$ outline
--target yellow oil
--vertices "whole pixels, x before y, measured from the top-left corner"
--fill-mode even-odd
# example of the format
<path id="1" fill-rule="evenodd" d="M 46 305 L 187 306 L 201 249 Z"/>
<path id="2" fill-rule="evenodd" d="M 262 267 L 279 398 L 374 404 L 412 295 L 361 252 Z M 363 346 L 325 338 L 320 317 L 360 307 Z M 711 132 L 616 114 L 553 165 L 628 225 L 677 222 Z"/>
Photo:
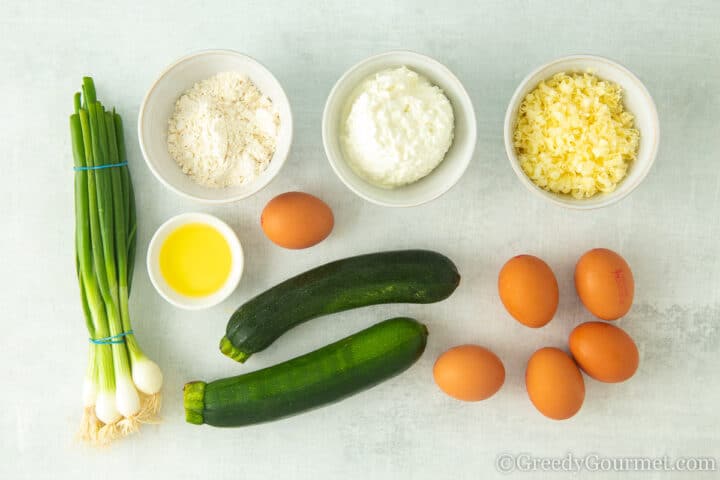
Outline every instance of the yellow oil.
<path id="1" fill-rule="evenodd" d="M 159 256 L 160 270 L 162 275 L 169 286 L 179 294 L 189 297 L 203 297 L 217 292 L 225 283 L 230 273 L 232 264 L 232 254 L 229 246 L 222 234 L 213 227 L 202 223 L 185 224 L 170 233 L 162 245 Z"/>

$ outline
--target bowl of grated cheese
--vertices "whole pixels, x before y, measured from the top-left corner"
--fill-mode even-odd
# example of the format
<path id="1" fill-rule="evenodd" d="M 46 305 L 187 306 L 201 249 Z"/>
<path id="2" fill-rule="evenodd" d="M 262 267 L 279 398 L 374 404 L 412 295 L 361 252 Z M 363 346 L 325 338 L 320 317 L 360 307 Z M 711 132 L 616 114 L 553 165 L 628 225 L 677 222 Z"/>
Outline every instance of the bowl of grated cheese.
<path id="1" fill-rule="evenodd" d="M 174 62 L 162 72 L 149 89 L 141 105 L 138 121 L 139 144 L 148 167 L 162 184 L 182 196 L 206 203 L 226 203 L 249 197 L 267 185 L 279 172 L 288 156 L 293 134 L 293 122 L 289 101 L 281 85 L 268 69 L 251 57 L 229 50 L 207 50 L 188 55 Z"/>
<path id="2" fill-rule="evenodd" d="M 660 134 L 657 110 L 648 90 L 634 74 L 620 64 L 602 57 L 587 55 L 574 55 L 552 61 L 531 72 L 518 86 L 506 111 L 504 130 L 505 149 L 512 167 L 520 180 L 530 191 L 556 204 L 575 209 L 594 209 L 614 204 L 631 193 L 648 174 L 657 155 Z"/>

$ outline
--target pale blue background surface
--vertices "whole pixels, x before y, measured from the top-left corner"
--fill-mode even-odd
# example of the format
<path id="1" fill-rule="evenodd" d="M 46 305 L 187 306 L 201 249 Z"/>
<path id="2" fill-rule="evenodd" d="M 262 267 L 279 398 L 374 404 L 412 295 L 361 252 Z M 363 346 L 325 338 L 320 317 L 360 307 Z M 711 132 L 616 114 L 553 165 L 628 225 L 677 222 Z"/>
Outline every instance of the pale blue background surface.
<path id="1" fill-rule="evenodd" d="M 256 478 L 477 479 L 495 477 L 495 457 L 504 452 L 551 456 L 597 454 L 609 456 L 720 456 L 718 362 L 720 339 L 720 176 L 718 169 L 720 146 L 720 4 L 716 2 L 546 1 L 197 2 L 49 2 L 0 2 L 0 90 L 4 98 L 0 121 L 2 216 L 0 295 L 3 331 L 0 342 L 0 479 Z M 81 414 L 80 392 L 86 357 L 84 326 L 74 277 L 72 179 L 67 123 L 73 93 L 86 73 L 95 76 L 101 98 L 125 115 L 128 154 L 138 193 L 140 239 L 132 307 L 138 339 L 166 371 L 164 423 L 102 451 L 86 449 L 71 438 Z M 530 70 L 552 58 L 573 53 L 603 54 L 624 64 L 643 80 L 657 103 L 663 132 L 657 165 L 637 191 L 616 206 L 593 212 L 571 212 L 548 204 L 525 191 L 512 172 L 502 146 L 502 120 L 512 91 Z M 385 209 L 366 203 L 347 190 L 333 174 L 325 158 L 320 135 L 321 108 L 332 85 L 348 67 L 367 56 L 396 48 L 413 49 L 437 58 L 456 73 L 472 96 L 478 119 L 478 146 L 472 165 L 455 189 L 429 205 L 408 210 Z M 155 181 L 141 158 L 135 132 L 139 103 L 155 76 L 176 57 L 207 47 L 237 49 L 266 63 L 284 85 L 292 103 L 296 124 L 294 148 L 284 170 L 270 186 L 249 200 L 223 207 L 204 207 L 179 198 Z M 340 404 L 280 422 L 236 430 L 201 428 L 184 424 L 180 391 L 186 380 L 216 378 L 272 364 L 313 349 L 380 320 L 398 314 L 412 315 L 430 325 L 429 346 L 419 363 L 402 376 Z M 329 260 L 363 252 L 410 247 L 434 248 L 454 258 L 464 278 L 454 297 L 437 305 L 376 307 L 312 321 L 289 334 L 240 368 L 215 351 L 229 313 L 241 302 L 290 275 Z M 622 385 L 605 385 L 588 379 L 586 403 L 574 419 L 562 423 L 547 421 L 531 405 L 524 391 L 524 365 L 531 352 L 544 345 L 563 346 L 573 325 L 592 319 L 573 294 L 572 268 L 580 254 L 597 245 L 620 251 L 635 269 L 636 304 L 621 324 L 638 342 L 642 362 L 635 378 Z M 218 215 L 238 230 L 248 261 L 242 285 L 226 303 L 203 313 L 179 312 L 153 291 L 142 261 L 153 230 L 169 216 L 192 209 Z M 507 316 L 496 294 L 496 274 L 504 261 L 519 252 L 540 255 L 554 268 L 561 288 L 561 305 L 556 319 L 543 330 L 529 330 Z M 331 238 L 311 250 L 295 252 L 278 249 L 264 238 L 257 222 L 261 208 L 274 195 L 294 189 L 315 193 L 332 205 L 338 222 Z M 466 341 L 486 345 L 500 355 L 507 369 L 506 385 L 493 399 L 477 404 L 460 404 L 441 394 L 432 382 L 431 367 L 439 352 Z M 517 478 L 556 478 L 560 473 L 516 474 Z M 644 474 L 634 478 L 675 478 L 675 473 Z"/>

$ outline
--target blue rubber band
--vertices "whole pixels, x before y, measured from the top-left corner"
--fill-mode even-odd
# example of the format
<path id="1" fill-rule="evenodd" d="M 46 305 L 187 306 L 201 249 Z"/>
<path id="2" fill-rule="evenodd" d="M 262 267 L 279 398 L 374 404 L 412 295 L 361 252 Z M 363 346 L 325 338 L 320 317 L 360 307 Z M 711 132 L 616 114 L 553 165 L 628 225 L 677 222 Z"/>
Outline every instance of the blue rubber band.
<path id="1" fill-rule="evenodd" d="M 126 336 L 134 334 L 134 330 L 128 330 L 130 331 L 120 333 L 116 335 L 106 337 L 98 339 L 89 338 L 89 341 L 94 344 L 100 345 L 107 344 L 117 344 L 124 343 Z"/>
<path id="2" fill-rule="evenodd" d="M 127 166 L 129 162 L 125 161 L 125 162 L 116 163 L 112 164 L 97 165 L 93 166 L 75 166 L 72 168 L 76 171 L 101 170 L 99 169 Z"/>

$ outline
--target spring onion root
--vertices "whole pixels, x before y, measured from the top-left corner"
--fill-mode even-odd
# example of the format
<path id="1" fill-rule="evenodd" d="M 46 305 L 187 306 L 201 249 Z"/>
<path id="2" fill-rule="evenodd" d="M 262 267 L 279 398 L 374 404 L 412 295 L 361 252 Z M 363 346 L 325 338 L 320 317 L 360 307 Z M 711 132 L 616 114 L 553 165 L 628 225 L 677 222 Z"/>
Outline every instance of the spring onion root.
<path id="1" fill-rule="evenodd" d="M 82 397 L 84 410 L 78 437 L 92 444 L 103 444 L 137 431 L 141 423 L 156 423 L 161 401 L 162 372 L 158 366 L 143 353 L 132 330 L 129 309 L 129 299 L 136 245 L 136 215 L 132 183 L 127 165 L 121 117 L 114 110 L 108 111 L 97 99 L 93 79 L 84 77 L 81 93 L 76 93 L 73 100 L 74 112 L 69 118 L 75 171 L 76 267 L 82 306 L 89 337 L 98 341 L 90 344 L 88 368 L 84 380 Z"/>

